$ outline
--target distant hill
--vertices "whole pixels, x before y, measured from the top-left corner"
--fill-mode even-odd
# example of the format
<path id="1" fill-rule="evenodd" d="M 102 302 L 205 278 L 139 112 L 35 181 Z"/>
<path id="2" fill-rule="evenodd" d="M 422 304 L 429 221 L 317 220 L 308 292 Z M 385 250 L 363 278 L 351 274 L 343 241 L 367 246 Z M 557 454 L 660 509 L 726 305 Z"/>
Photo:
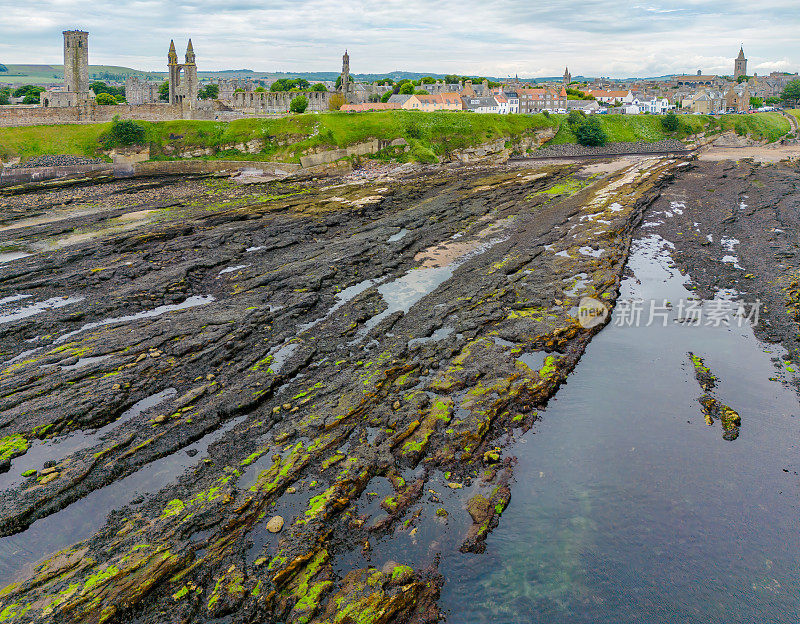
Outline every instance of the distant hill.
<path id="1" fill-rule="evenodd" d="M 27 64 L 4 64 L 8 71 L 0 72 L 0 82 L 4 82 L 16 84 L 34 84 L 47 85 L 58 84 L 63 81 L 63 65 Z M 158 73 L 141 71 L 126 67 L 98 65 L 89 65 L 89 76 L 91 80 L 123 80 L 130 75 L 158 77 Z"/>
<path id="2" fill-rule="evenodd" d="M 0 68 L 5 67 L 7 71 L 0 70 L 0 83 L 53 85 L 63 82 L 63 66 L 59 64 L 55 65 L 39 64 L 0 64 Z M 228 69 L 215 71 L 199 71 L 198 75 L 200 79 L 223 78 L 250 78 L 255 79 L 303 78 L 312 82 L 335 81 L 339 75 L 338 71 L 324 72 L 272 72 L 247 69 Z M 123 81 L 129 76 L 138 76 L 155 80 L 165 80 L 167 76 L 166 71 L 149 72 L 121 66 L 89 65 L 90 80 Z M 439 80 L 445 77 L 444 73 L 422 72 L 412 72 L 397 70 L 386 73 L 356 73 L 352 75 L 356 81 L 371 82 L 389 78 L 396 82 L 405 79 L 416 80 L 429 76 Z M 521 80 L 529 83 L 560 82 L 562 77 L 551 77 L 527 78 Z M 493 81 L 502 81 L 508 78 L 486 76 Z M 573 80 L 586 80 L 577 75 Z"/>

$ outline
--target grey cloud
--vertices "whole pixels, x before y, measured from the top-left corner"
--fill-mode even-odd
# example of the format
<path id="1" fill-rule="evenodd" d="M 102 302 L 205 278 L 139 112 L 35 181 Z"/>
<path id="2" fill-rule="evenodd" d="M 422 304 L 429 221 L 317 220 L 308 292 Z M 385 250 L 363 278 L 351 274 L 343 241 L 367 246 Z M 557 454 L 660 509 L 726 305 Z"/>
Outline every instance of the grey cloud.
<path id="1" fill-rule="evenodd" d="M 643 0 L 612 2 L 605 0 L 458 0 L 298 0 L 289 3 L 272 0 L 234 0 L 228 4 L 217 0 L 137 0 L 127 3 L 109 0 L 31 0 L 22 5 L 15 0 L 0 0 L 0 63 L 59 63 L 61 52 L 60 30 L 77 27 L 89 29 L 92 64 L 119 64 L 161 71 L 170 37 L 180 46 L 191 35 L 201 69 L 251 68 L 263 71 L 337 70 L 343 48 L 350 48 L 354 72 L 385 72 L 397 69 L 501 75 L 559 75 L 567 64 L 575 75 L 654 75 L 686 71 L 728 71 L 742 41 L 754 67 L 783 69 L 800 67 L 800 42 L 796 35 L 800 21 L 795 0 L 766 0 L 756 4 L 749 0 Z"/>

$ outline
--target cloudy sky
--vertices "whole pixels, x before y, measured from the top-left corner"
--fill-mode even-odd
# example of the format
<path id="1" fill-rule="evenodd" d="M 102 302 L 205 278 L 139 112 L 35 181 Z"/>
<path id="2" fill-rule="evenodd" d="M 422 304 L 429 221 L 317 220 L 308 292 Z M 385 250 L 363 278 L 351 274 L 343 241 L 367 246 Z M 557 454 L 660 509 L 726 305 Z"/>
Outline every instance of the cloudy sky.
<path id="1" fill-rule="evenodd" d="M 749 71 L 763 72 L 800 69 L 800 13 L 797 0 L 433 0 L 181 0 L 0 0 L 0 63 L 62 63 L 61 30 L 82 29 L 90 31 L 90 63 L 163 71 L 169 40 L 174 37 L 180 55 L 191 35 L 201 71 L 246 68 L 261 71 L 339 71 L 343 49 L 350 49 L 352 72 L 390 72 L 395 70 L 528 77 L 560 75 L 567 64 L 574 75 L 626 77 L 688 72 L 730 73 L 741 42 L 750 61 Z"/>

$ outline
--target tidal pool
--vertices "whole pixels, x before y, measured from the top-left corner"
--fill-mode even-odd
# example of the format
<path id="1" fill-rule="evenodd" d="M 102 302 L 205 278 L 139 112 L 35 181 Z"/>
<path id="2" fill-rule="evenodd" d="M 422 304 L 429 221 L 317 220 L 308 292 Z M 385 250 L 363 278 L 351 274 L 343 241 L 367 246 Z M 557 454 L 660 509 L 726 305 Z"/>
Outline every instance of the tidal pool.
<path id="1" fill-rule="evenodd" d="M 642 302 L 645 312 L 640 326 L 618 325 L 628 312 L 618 305 L 611 324 L 593 340 L 580 364 L 531 431 L 521 436 L 505 453 L 519 457 L 510 504 L 488 541 L 485 555 L 464 555 L 443 551 L 440 570 L 446 577 L 441 603 L 451 621 L 462 623 L 670 623 L 795 622 L 800 611 L 800 537 L 797 441 L 800 437 L 800 406 L 794 390 L 769 379 L 777 374 L 773 359 L 783 350 L 759 343 L 748 324 L 692 327 L 678 321 L 681 301 L 693 298 L 684 278 L 671 265 L 668 242 L 654 235 L 635 242 L 629 264 L 636 277 L 623 281 L 621 299 Z M 686 353 L 699 353 L 719 380 L 715 396 L 742 414 L 741 434 L 735 441 L 724 441 L 720 424 L 706 426 L 697 400 L 702 394 Z M 648 327 L 650 300 L 662 307 L 665 299 L 672 304 L 665 324 L 660 316 Z"/>

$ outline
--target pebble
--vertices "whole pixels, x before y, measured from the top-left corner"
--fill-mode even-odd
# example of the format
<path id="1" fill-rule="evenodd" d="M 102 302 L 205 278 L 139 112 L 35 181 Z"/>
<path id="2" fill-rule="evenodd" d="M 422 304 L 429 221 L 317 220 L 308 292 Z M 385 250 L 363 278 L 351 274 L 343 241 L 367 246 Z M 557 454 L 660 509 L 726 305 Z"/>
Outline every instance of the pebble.
<path id="1" fill-rule="evenodd" d="M 49 167 L 60 166 L 67 166 L 99 163 L 106 162 L 101 159 L 70 155 L 44 155 L 38 157 L 32 158 L 25 162 L 7 167 L 8 169 L 15 168 Z"/>
<path id="2" fill-rule="evenodd" d="M 266 525 L 267 530 L 272 533 L 277 533 L 281 531 L 284 525 L 284 519 L 280 516 L 275 516 L 270 519 Z"/>

